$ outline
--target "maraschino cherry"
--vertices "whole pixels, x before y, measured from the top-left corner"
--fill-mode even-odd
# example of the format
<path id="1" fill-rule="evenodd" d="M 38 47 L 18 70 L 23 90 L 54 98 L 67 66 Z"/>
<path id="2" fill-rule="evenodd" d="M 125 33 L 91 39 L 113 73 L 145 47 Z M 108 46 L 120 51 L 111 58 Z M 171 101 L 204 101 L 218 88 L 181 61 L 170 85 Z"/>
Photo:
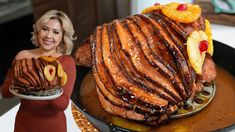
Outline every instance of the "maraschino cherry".
<path id="1" fill-rule="evenodd" d="M 185 4 L 179 4 L 179 7 L 178 5 L 177 10 L 181 11 L 185 11 L 187 9 L 187 5 Z"/>
<path id="2" fill-rule="evenodd" d="M 50 75 L 51 74 L 52 74 L 54 70 L 51 68 L 49 70 Z"/>
<path id="3" fill-rule="evenodd" d="M 200 52 L 202 52 L 207 51 L 208 47 L 208 41 L 206 40 L 202 40 L 201 42 L 200 40 L 199 48 Z"/>

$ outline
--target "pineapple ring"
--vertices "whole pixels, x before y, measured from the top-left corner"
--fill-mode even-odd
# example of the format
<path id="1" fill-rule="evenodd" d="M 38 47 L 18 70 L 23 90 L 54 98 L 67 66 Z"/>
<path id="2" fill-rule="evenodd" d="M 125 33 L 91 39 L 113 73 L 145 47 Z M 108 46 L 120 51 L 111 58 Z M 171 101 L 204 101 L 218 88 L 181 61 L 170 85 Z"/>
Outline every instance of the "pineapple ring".
<path id="1" fill-rule="evenodd" d="M 204 40 L 208 40 L 207 34 L 203 31 L 199 30 L 201 31 L 193 31 L 187 39 L 187 51 L 189 59 L 190 62 L 196 73 L 200 75 L 202 74 L 202 66 L 203 66 L 206 54 L 206 51 L 201 52 L 199 48 L 200 42 Z"/>
<path id="2" fill-rule="evenodd" d="M 212 57 L 213 55 L 214 48 L 213 44 L 212 35 L 210 23 L 206 18 L 205 22 L 206 30 L 205 31 L 208 37 L 208 44 L 209 42 L 208 47 L 207 53 L 211 55 Z"/>
<path id="3" fill-rule="evenodd" d="M 161 11 L 162 9 L 162 13 L 171 19 L 178 22 L 183 23 L 189 23 L 193 22 L 199 18 L 201 14 L 201 9 L 198 5 L 194 5 L 192 4 L 186 3 L 187 9 L 183 11 L 181 11 L 177 10 L 177 7 L 181 4 L 179 3 L 173 2 L 162 6 Z"/>
<path id="4" fill-rule="evenodd" d="M 155 10 L 161 9 L 162 7 L 162 5 L 153 5 L 155 6 L 151 6 L 147 8 L 146 8 L 140 12 L 143 14 L 151 12 Z"/>
<path id="5" fill-rule="evenodd" d="M 68 78 L 66 73 L 63 71 L 62 76 L 60 79 L 60 85 L 63 86 L 66 84 Z"/>
<path id="6" fill-rule="evenodd" d="M 53 65 L 46 65 L 44 68 L 44 74 L 46 78 L 48 81 L 52 81 L 55 77 L 56 69 Z"/>
<path id="7" fill-rule="evenodd" d="M 60 79 L 63 75 L 63 71 L 64 72 L 62 64 L 58 61 L 56 62 L 58 62 L 57 69 L 57 75 Z"/>

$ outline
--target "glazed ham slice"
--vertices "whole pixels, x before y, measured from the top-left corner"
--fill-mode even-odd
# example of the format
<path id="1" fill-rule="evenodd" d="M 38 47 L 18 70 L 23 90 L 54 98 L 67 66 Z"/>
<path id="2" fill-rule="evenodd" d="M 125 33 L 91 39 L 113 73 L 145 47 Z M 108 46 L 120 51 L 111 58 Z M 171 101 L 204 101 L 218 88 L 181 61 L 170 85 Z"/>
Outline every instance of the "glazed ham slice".
<path id="1" fill-rule="evenodd" d="M 58 78 L 56 75 L 52 81 L 48 81 L 45 76 L 44 70 L 45 66 L 49 64 L 48 62 L 40 58 L 38 59 L 33 58 L 29 59 L 30 58 L 23 58 L 25 59 L 16 60 L 14 64 L 14 68 L 13 85 L 14 88 L 23 93 L 27 93 L 28 91 L 32 91 L 34 92 L 44 90 L 52 89 L 60 85 L 60 83 Z M 55 65 L 55 67 L 57 67 L 57 63 L 53 64 L 51 62 L 51 65 Z"/>
<path id="2" fill-rule="evenodd" d="M 115 115 L 134 120 L 141 121 L 148 124 L 157 125 L 167 119 L 172 114 L 176 112 L 183 105 L 185 101 L 194 96 L 199 91 L 201 86 L 204 81 L 212 81 L 216 76 L 215 65 L 211 57 L 207 54 L 203 68 L 203 75 L 196 75 L 189 61 L 185 45 L 187 38 L 192 31 L 199 30 L 205 30 L 205 26 L 204 19 L 201 17 L 193 23 L 185 24 L 173 21 L 159 12 L 155 11 L 147 14 L 139 14 L 98 26 L 92 35 L 78 48 L 75 56 L 77 61 L 77 65 L 89 66 L 92 67 L 93 76 L 96 84 L 98 97 L 104 110 Z"/>

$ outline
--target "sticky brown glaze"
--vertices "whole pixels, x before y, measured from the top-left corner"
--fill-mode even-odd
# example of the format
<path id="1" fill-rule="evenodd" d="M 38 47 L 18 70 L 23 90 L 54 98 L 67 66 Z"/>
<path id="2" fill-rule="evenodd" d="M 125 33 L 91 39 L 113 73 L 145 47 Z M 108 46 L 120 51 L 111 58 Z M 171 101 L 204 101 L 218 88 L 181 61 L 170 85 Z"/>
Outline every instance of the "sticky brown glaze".
<path id="1" fill-rule="evenodd" d="M 167 101 L 164 100 L 156 96 L 154 96 L 148 93 L 142 89 L 137 85 L 129 80 L 127 78 L 119 67 L 116 63 L 112 57 L 112 54 L 110 50 L 110 46 L 108 38 L 107 29 L 107 25 L 105 25 L 104 28 L 102 36 L 102 50 L 104 63 L 113 79 L 117 87 L 122 87 L 125 89 L 126 89 L 131 92 L 134 96 L 133 98 L 137 98 L 137 99 L 150 104 L 155 105 L 153 106 L 163 107 L 167 105 Z"/>
<path id="2" fill-rule="evenodd" d="M 138 19 L 136 21 L 136 23 L 141 30 L 141 31 L 135 30 L 137 31 L 132 31 L 133 34 L 139 34 L 142 32 L 142 35 L 136 36 L 139 38 L 139 42 L 146 57 L 152 66 L 156 68 L 156 70 L 157 70 L 171 81 L 179 94 L 180 94 L 182 99 L 186 98 L 186 92 L 183 85 L 182 81 L 181 81 L 179 76 L 175 73 L 177 73 L 171 66 L 170 68 L 170 64 L 166 62 L 161 58 L 165 58 L 166 55 L 171 56 L 168 54 L 170 54 L 168 50 L 163 50 L 165 53 L 166 54 L 162 56 L 158 54 L 152 54 L 150 44 L 153 45 L 154 45 L 155 41 L 154 40 L 154 35 L 153 37 L 150 31 L 152 30 L 147 30 L 152 26 L 150 22 L 148 27 L 145 21 L 146 20 L 144 16 L 139 15 L 134 18 L 134 19 Z M 180 101 L 179 98 L 178 101 Z M 154 52 L 157 53 L 159 52 Z M 141 19 L 142 18 L 144 19 Z"/>
<path id="3" fill-rule="evenodd" d="M 38 76 L 40 80 L 41 87 L 43 88 L 47 87 L 45 85 L 45 79 L 46 79 L 43 74 L 43 70 L 41 69 L 39 60 L 38 60 L 34 58 L 32 58 L 33 64 L 34 62 L 34 67 L 36 70 Z"/>
<path id="4" fill-rule="evenodd" d="M 163 97 L 162 94 L 157 93 L 150 88 L 149 86 L 149 82 L 144 79 L 139 78 L 134 75 L 141 76 L 135 71 L 136 70 L 129 65 L 133 65 L 129 63 L 128 58 L 124 58 L 125 62 L 127 62 L 127 64 L 125 64 L 123 60 L 119 58 L 121 57 L 117 55 L 117 54 L 122 51 L 121 49 L 117 49 L 117 47 L 115 48 L 116 43 L 113 43 L 114 41 L 112 34 L 117 34 L 116 33 L 113 29 L 112 31 L 113 27 L 114 29 L 113 25 L 109 24 L 108 27 L 109 36 L 110 44 L 110 50 L 113 54 L 112 53 L 112 57 L 117 66 L 121 69 L 123 74 L 127 79 L 129 82 L 133 83 L 139 87 L 137 88 L 140 88 L 147 92 L 148 94 L 152 94 L 158 96 L 162 98 Z M 133 104 L 136 104 L 135 109 L 138 113 L 143 113 L 144 115 L 153 114 L 155 113 L 158 114 L 158 110 L 155 110 L 152 106 L 151 104 L 145 102 L 140 100 L 141 99 L 137 99 L 137 104 L 135 103 Z M 119 44 L 118 48 L 120 46 Z M 113 35 L 115 36 L 117 35 Z M 163 99 L 165 99 L 164 97 Z M 114 33 L 111 33 L 112 32 Z M 128 67 L 129 66 L 131 67 Z M 131 68 L 133 69 L 130 69 Z"/>
<path id="5" fill-rule="evenodd" d="M 112 81 L 108 75 L 106 71 L 102 60 L 101 43 L 101 39 L 102 27 L 97 27 L 97 28 L 94 35 L 91 39 L 92 45 L 92 51 L 93 63 L 93 67 L 92 69 L 94 78 L 97 85 L 100 90 L 105 97 L 111 102 L 115 105 L 126 108 L 131 109 L 132 109 L 132 107 L 131 105 L 126 103 L 117 97 L 117 89 L 114 85 Z M 96 37 L 97 36 L 99 37 Z"/>
<path id="6" fill-rule="evenodd" d="M 26 61 L 27 69 L 28 71 L 32 76 L 34 78 L 38 88 L 39 87 L 41 86 L 41 82 L 37 73 L 36 72 L 35 68 L 33 67 L 35 67 L 33 62 L 32 59 L 27 58 Z"/>
<path id="7" fill-rule="evenodd" d="M 179 94 L 177 93 L 170 82 L 161 74 L 157 71 L 156 71 L 154 67 L 152 67 L 146 59 L 142 51 L 135 43 L 136 43 L 133 38 L 133 37 L 128 29 L 124 27 L 124 23 L 123 25 L 122 23 L 117 21 L 115 25 L 121 42 L 123 50 L 125 50 L 126 53 L 128 53 L 132 63 L 140 74 L 144 77 L 151 80 L 155 84 L 159 86 L 164 88 L 164 90 L 171 92 L 175 95 L 180 98 Z"/>
<path id="8" fill-rule="evenodd" d="M 23 83 L 25 87 L 30 87 L 30 82 L 21 76 L 20 69 L 20 61 L 16 61 L 14 67 L 14 73 L 15 79 L 13 80 L 14 84 L 14 85 L 18 83 L 16 82 L 21 82 L 19 83 L 23 85 Z"/>
<path id="9" fill-rule="evenodd" d="M 151 21 L 155 27 L 159 34 L 159 36 L 164 43 L 168 48 L 173 56 L 176 63 L 177 67 L 180 72 L 182 79 L 183 77 L 184 84 L 186 88 L 187 91 L 186 91 L 189 96 L 190 94 L 190 89 L 192 85 L 193 79 L 192 81 L 192 77 L 190 73 L 189 67 L 188 67 L 186 58 L 183 55 L 179 49 L 175 44 L 173 40 L 172 40 L 170 36 L 168 36 L 166 32 L 160 24 L 160 22 L 153 19 L 156 18 L 152 15 L 149 15 Z"/>
<path id="10" fill-rule="evenodd" d="M 75 56 L 74 54 L 76 65 L 77 65 L 89 67 L 91 67 L 91 55 L 90 42 L 91 44 L 90 39 L 92 37 L 87 38 L 83 43 L 82 41 L 82 44 L 76 49 Z"/>

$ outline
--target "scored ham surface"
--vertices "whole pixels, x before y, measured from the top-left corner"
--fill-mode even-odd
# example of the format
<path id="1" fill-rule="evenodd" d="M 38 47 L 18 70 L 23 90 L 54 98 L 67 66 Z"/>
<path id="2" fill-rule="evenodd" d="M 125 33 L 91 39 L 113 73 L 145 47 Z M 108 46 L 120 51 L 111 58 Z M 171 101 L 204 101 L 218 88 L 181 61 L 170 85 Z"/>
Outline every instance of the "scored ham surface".
<path id="1" fill-rule="evenodd" d="M 201 16 L 197 21 L 188 24 L 184 24 L 170 20 L 168 17 L 164 16 L 161 12 L 156 11 L 144 14 L 139 14 L 98 26 L 94 32 L 77 51 L 75 56 L 77 60 L 77 65 L 91 66 L 97 90 L 98 97 L 104 110 L 115 115 L 130 119 L 144 122 L 152 125 L 156 125 L 168 119 L 169 115 L 173 114 L 183 105 L 185 101 L 192 97 L 199 91 L 203 81 L 211 81 L 216 77 L 215 65 L 211 57 L 207 55 L 203 69 L 202 77 L 196 74 L 189 61 L 185 44 L 191 32 L 197 30 L 205 30 L 205 25 L 204 20 Z"/>
<path id="2" fill-rule="evenodd" d="M 23 58 L 25 59 L 15 60 L 14 65 L 14 73 L 12 83 L 13 84 L 13 88 L 23 93 L 39 91 L 43 90 L 47 90 L 52 89 L 60 85 L 59 80 L 57 76 L 56 75 L 52 81 L 48 81 L 45 76 L 44 71 L 45 66 L 49 64 L 52 65 L 57 65 L 57 63 L 45 61 L 44 59 L 38 58 L 39 59 L 31 58 Z"/>

